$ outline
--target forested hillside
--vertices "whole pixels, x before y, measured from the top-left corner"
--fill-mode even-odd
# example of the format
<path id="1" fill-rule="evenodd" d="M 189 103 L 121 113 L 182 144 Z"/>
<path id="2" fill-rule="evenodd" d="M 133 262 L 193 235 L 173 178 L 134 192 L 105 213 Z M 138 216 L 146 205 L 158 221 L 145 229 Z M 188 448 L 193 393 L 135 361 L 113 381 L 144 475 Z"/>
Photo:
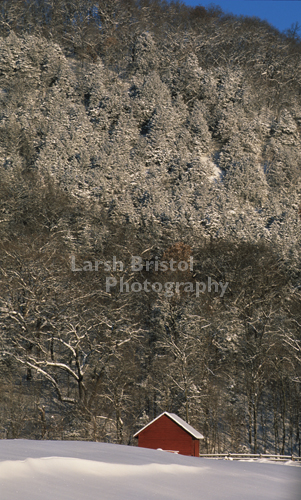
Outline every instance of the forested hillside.
<path id="1" fill-rule="evenodd" d="M 219 8 L 187 7 L 180 3 L 159 1 L 19 0 L 0 3 L 0 272 L 0 438 L 88 439 L 133 444 L 132 435 L 144 424 L 164 411 L 177 413 L 205 435 L 203 451 L 212 452 L 252 450 L 300 454 L 301 310 L 300 306 L 301 178 L 301 42 L 296 27 L 283 34 L 259 19 L 225 15 Z M 141 266 L 131 267 L 132 256 L 140 257 Z"/>

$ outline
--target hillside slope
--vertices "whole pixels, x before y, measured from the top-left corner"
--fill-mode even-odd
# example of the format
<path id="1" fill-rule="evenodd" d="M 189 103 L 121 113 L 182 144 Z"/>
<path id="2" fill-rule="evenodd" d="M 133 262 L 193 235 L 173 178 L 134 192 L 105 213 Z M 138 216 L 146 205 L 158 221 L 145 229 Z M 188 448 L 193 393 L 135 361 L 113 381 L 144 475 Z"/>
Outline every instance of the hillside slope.
<path id="1" fill-rule="evenodd" d="M 281 34 L 262 21 L 225 15 L 217 9 L 187 9 L 179 4 L 159 2 L 100 2 L 97 8 L 90 3 L 60 1 L 58 8 L 48 2 L 18 2 L 23 15 L 17 17 L 11 2 L 4 2 L 0 17 L 0 300 L 1 350 L 0 435 L 4 438 L 27 437 L 57 439 L 68 437 L 130 443 L 136 430 L 164 410 L 176 412 L 205 434 L 204 451 L 265 451 L 301 454 L 300 394 L 301 367 L 300 326 L 300 226 L 301 186 L 300 181 L 301 119 L 300 82 L 300 38 Z M 142 266 L 131 267 L 132 256 L 137 257 Z"/>

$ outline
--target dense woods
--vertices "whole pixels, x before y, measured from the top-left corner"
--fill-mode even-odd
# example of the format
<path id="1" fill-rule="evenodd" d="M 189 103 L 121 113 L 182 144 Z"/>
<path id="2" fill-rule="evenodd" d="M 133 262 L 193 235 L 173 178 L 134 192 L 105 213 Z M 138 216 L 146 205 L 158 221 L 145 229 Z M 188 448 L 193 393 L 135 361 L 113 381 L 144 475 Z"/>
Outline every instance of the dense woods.
<path id="1" fill-rule="evenodd" d="M 0 281 L 0 438 L 82 439 L 134 444 L 132 434 L 163 411 L 175 412 L 205 435 L 202 452 L 251 452 L 300 453 L 301 411 L 301 318 L 300 295 L 301 189 L 300 162 L 301 140 L 301 46 L 297 25 L 283 34 L 259 19 L 225 15 L 219 8 L 187 7 L 179 1 L 1 0 L 0 5 Z M 140 257 L 140 270 L 131 268 L 132 256 Z"/>

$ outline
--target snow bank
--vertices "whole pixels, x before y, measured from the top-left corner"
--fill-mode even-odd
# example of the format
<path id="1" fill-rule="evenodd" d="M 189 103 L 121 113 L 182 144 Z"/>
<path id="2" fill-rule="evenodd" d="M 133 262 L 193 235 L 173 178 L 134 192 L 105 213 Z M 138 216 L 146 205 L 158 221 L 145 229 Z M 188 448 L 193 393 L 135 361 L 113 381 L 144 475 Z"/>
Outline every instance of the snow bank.
<path id="1" fill-rule="evenodd" d="M 0 500 L 7 500 L 97 500 L 149 500 L 154 499 L 185 500 L 237 500 L 299 500 L 301 488 L 301 467 L 289 467 L 263 463 L 219 461 L 176 455 L 153 450 L 100 443 L 11 440 L 1 440 L 0 445 Z"/>

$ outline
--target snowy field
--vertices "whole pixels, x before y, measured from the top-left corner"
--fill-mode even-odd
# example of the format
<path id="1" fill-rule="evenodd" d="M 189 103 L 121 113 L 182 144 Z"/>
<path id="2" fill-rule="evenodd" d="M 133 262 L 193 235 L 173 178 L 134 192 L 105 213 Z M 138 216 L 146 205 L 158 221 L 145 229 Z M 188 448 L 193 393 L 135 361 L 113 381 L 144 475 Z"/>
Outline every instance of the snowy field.
<path id="1" fill-rule="evenodd" d="M 160 451 L 110 444 L 86 442 L 9 440 L 0 440 L 0 500 L 149 500 L 153 499 L 190 500 L 301 500 L 301 467 L 283 464 L 214 460 L 176 455 Z"/>

